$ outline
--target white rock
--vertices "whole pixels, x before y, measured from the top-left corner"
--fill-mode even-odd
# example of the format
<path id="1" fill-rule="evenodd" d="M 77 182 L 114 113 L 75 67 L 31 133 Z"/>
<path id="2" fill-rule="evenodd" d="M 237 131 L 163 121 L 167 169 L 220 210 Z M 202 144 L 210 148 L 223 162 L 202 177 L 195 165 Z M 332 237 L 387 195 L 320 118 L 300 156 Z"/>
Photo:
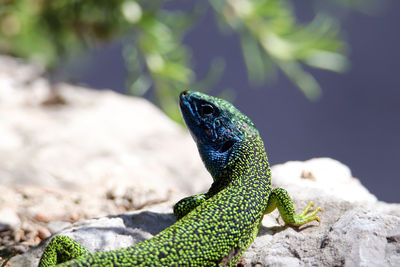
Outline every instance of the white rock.
<path id="1" fill-rule="evenodd" d="M 193 140 L 184 128 L 171 121 L 156 107 L 144 99 L 125 96 L 109 91 L 97 91 L 65 84 L 52 89 L 46 80 L 40 77 L 42 70 L 34 66 L 28 65 L 14 59 L 0 56 L 0 146 L 0 185 L 18 191 L 27 197 L 15 201 L 12 197 L 0 204 L 0 208 L 10 204 L 26 208 L 20 212 L 30 214 L 43 213 L 60 218 L 74 210 L 84 218 L 118 213 L 118 209 L 137 209 L 157 203 L 178 199 L 182 196 L 207 190 L 212 181 L 202 164 Z M 57 94 L 63 104 L 43 105 Z"/>
<path id="2" fill-rule="evenodd" d="M 362 185 L 358 179 L 352 177 L 350 169 L 348 167 L 336 160 L 328 158 L 317 158 L 302 162 L 300 161 L 291 161 L 286 163 L 273 166 L 272 171 L 272 180 L 274 185 L 285 188 L 291 194 L 296 195 L 297 198 L 314 198 L 319 195 L 324 195 L 355 203 L 374 203 L 378 199 L 373 195 Z M 308 190 L 303 190 L 306 188 L 311 189 L 311 196 Z"/>
<path id="3" fill-rule="evenodd" d="M 0 210 L 0 231 L 2 231 L 8 229 L 16 229 L 19 227 L 20 227 L 21 222 L 18 215 L 16 213 L 14 209 L 8 208 L 3 208 L 1 209 Z"/>
<path id="4" fill-rule="evenodd" d="M 57 234 L 65 235 L 70 237 L 82 244 L 92 252 L 104 251 L 123 248 L 133 245 L 139 242 L 152 237 L 165 228 L 173 224 L 176 220 L 172 214 L 160 213 L 165 208 L 159 209 L 156 208 L 154 211 L 140 211 L 114 216 L 105 217 L 97 219 L 92 219 L 76 223 L 71 227 L 61 231 Z M 13 257 L 10 261 L 11 266 L 37 266 L 43 249 L 48 243 L 50 239 L 43 243 L 39 247 L 35 248 L 24 254 Z"/>
<path id="5" fill-rule="evenodd" d="M 345 213 L 338 222 L 333 225 L 323 240 L 325 255 L 328 257 L 340 257 L 347 266 L 400 266 L 400 256 L 399 252 L 400 244 L 400 218 L 395 216 L 386 215 L 380 214 L 375 211 L 369 211 L 357 208 Z"/>

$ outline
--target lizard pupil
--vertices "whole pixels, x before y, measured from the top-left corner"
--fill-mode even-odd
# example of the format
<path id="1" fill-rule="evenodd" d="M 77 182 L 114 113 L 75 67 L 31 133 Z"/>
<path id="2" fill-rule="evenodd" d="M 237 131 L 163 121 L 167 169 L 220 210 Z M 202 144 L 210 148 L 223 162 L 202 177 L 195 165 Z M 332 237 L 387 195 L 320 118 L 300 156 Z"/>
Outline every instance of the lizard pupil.
<path id="1" fill-rule="evenodd" d="M 210 115 L 212 114 L 214 110 L 212 106 L 208 104 L 204 104 L 200 107 L 202 107 L 202 111 L 203 115 Z"/>

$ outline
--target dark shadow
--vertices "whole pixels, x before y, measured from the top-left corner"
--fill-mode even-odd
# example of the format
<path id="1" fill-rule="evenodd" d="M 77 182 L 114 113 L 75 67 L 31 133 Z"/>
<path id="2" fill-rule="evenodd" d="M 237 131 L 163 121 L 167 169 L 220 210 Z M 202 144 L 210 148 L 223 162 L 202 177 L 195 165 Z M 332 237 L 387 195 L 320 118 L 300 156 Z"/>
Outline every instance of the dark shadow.
<path id="1" fill-rule="evenodd" d="M 92 232 L 96 233 L 103 232 L 101 233 L 112 232 L 113 234 L 131 236 L 137 243 L 145 240 L 149 238 L 148 234 L 156 235 L 176 222 L 176 220 L 173 214 L 160 213 L 149 211 L 142 211 L 140 212 L 133 212 L 129 214 L 110 215 L 105 217 L 110 219 L 121 218 L 124 224 L 122 227 L 92 226 L 71 226 L 55 234 L 65 233 L 69 231 L 74 232 L 78 230 L 83 231 L 88 233 Z M 38 247 L 48 243 L 54 236 L 53 235 L 41 241 Z M 106 242 L 104 238 L 107 236 L 100 235 L 101 238 L 99 247 L 103 247 Z M 75 241 L 80 242 L 80 239 Z"/>
<path id="2" fill-rule="evenodd" d="M 258 236 L 263 235 L 269 234 L 270 235 L 275 235 L 275 234 L 285 230 L 290 227 L 294 229 L 296 232 L 300 232 L 306 229 L 313 227 L 318 227 L 315 225 L 308 224 L 299 227 L 286 225 L 280 226 L 266 227 L 262 225 L 260 227 L 259 231 Z"/>
<path id="3" fill-rule="evenodd" d="M 298 227 L 292 227 L 296 232 L 300 232 L 309 228 L 316 227 L 317 227 L 316 225 L 308 224 L 306 225 L 305 225 Z"/>
<path id="4" fill-rule="evenodd" d="M 125 231 L 128 231 L 136 229 L 140 229 L 153 235 L 155 235 L 167 228 L 176 222 L 175 216 L 171 213 L 160 213 L 149 211 L 143 211 L 139 212 L 135 212 L 130 214 L 126 214 L 112 215 L 106 217 L 109 218 L 121 218 L 123 221 L 126 227 Z"/>
<path id="5" fill-rule="evenodd" d="M 266 227 L 262 225 L 261 224 L 259 231 L 258 236 L 263 235 L 267 235 L 265 234 L 271 235 L 275 235 L 275 234 L 280 232 L 283 231 L 289 227 L 285 225 L 283 226 Z"/>

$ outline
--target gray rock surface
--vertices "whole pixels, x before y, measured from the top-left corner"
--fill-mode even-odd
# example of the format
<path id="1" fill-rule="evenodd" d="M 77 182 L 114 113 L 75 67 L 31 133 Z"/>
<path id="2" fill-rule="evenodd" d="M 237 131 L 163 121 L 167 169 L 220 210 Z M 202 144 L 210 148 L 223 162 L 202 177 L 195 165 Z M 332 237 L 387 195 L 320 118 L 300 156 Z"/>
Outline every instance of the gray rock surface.
<path id="1" fill-rule="evenodd" d="M 74 225 L 63 230 L 60 233 L 71 237 L 87 247 L 90 251 L 95 252 L 123 248 L 152 237 L 165 228 L 173 224 L 176 220 L 172 214 L 163 213 L 160 209 L 154 211 L 146 210 L 95 219 L 91 219 L 84 221 L 75 223 Z M 10 261 L 11 266 L 37 266 L 44 248 L 51 239 L 47 239 L 38 246 L 30 250 L 27 253 L 13 257 Z"/>
<path id="2" fill-rule="evenodd" d="M 241 263 L 251 267 L 257 264 L 263 266 L 400 266 L 400 219 L 398 215 L 400 204 L 388 204 L 375 200 L 368 195 L 366 189 L 359 183 L 355 183 L 354 178 L 346 174 L 336 178 L 343 183 L 337 185 L 335 190 L 339 190 L 337 195 L 327 195 L 323 188 L 318 185 L 319 181 L 323 181 L 330 176 L 332 171 L 340 175 L 340 170 L 348 168 L 335 160 L 323 158 L 302 162 L 295 162 L 301 170 L 292 184 L 286 184 L 290 191 L 301 182 L 303 170 L 309 170 L 312 165 L 314 172 L 313 186 L 304 187 L 301 195 L 292 195 L 299 212 L 311 200 L 322 207 L 321 224 L 314 222 L 298 228 L 286 227 L 276 211 L 265 216 L 257 238 L 243 256 Z M 78 222 L 59 233 L 68 235 L 85 245 L 93 252 L 124 247 L 131 245 L 153 236 L 163 229 L 171 225 L 175 220 L 171 214 L 171 207 L 165 206 L 158 206 L 150 210 L 146 210 Z M 12 258 L 11 263 L 20 266 L 29 266 L 36 263 L 47 242 L 44 242 L 38 247 L 22 255 Z M 366 201 L 355 200 L 349 201 L 345 193 L 349 184 L 355 189 L 355 194 L 366 194 Z M 290 172 L 293 167 L 293 161 L 279 166 L 282 172 Z M 272 177 L 276 184 L 283 183 L 277 175 Z M 331 167 L 323 171 L 327 164 Z M 323 168 L 318 172 L 318 165 Z M 340 191 L 341 185 L 343 188 L 341 195 Z"/>
<path id="3" fill-rule="evenodd" d="M 52 233 L 68 235 L 80 242 L 93 252 L 126 247 L 151 237 L 176 221 L 171 213 L 173 203 L 181 197 L 206 190 L 212 181 L 205 171 L 190 137 L 181 127 L 170 121 L 156 108 L 144 100 L 123 96 L 107 91 L 100 92 L 69 85 L 62 85 L 52 89 L 46 80 L 40 77 L 41 72 L 39 68 L 21 63 L 13 59 L 0 57 L 0 147 L 0 252 L 3 246 L 13 246 L 20 253 L 40 242 L 38 246 L 9 260 L 10 266 L 35 266 Z M 314 222 L 298 228 L 286 227 L 276 211 L 265 216 L 257 238 L 243 256 L 242 263 L 248 266 L 353 266 L 400 266 L 400 205 L 380 202 L 352 175 L 348 167 L 333 159 L 322 158 L 301 162 L 290 162 L 273 167 L 273 184 L 288 190 L 300 212 L 310 200 L 324 209 L 320 214 L 321 224 Z M 126 212 L 139 208 L 143 210 Z"/>

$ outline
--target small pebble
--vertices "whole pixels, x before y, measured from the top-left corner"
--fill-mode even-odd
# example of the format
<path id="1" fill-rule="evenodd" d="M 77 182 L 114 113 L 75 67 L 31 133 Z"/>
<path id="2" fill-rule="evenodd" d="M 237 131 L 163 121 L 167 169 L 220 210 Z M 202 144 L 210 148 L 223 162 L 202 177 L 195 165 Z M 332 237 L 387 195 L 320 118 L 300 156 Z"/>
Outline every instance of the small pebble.
<path id="1" fill-rule="evenodd" d="M 51 235 L 50 231 L 46 228 L 42 227 L 44 228 L 40 228 L 38 231 L 38 237 L 42 240 L 50 236 Z"/>
<path id="2" fill-rule="evenodd" d="M 46 223 L 51 221 L 51 217 L 45 214 L 41 213 L 37 213 L 34 215 L 34 219 L 41 222 L 46 222 Z"/>

